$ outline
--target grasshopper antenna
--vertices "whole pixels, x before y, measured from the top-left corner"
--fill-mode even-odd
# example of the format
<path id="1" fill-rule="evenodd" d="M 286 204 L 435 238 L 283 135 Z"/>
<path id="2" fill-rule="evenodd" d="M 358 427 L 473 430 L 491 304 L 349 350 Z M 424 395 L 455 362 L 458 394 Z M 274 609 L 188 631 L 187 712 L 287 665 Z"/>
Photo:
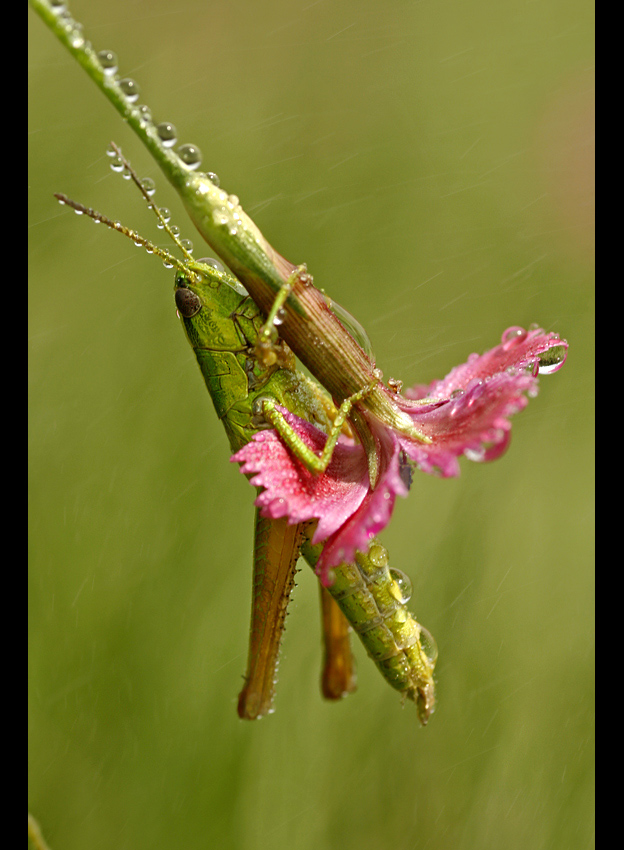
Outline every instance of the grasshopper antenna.
<path id="1" fill-rule="evenodd" d="M 190 274 L 187 266 L 169 252 L 159 247 L 143 237 L 139 233 L 104 215 L 73 200 L 61 193 L 53 193 L 59 202 L 72 208 L 78 214 L 84 214 L 96 222 L 104 224 L 110 228 L 119 232 L 131 239 L 138 246 L 145 247 L 148 252 L 155 254 L 161 258 L 167 268 L 176 268 L 186 274 Z"/>
<path id="2" fill-rule="evenodd" d="M 169 226 L 168 221 L 162 214 L 160 209 L 153 202 L 150 194 L 145 185 L 124 155 L 119 147 L 115 142 L 111 142 L 110 147 L 115 153 L 127 174 L 128 174 L 138 188 L 145 200 L 149 208 L 153 210 L 161 226 L 167 233 L 178 248 L 182 253 L 188 262 L 194 262 L 194 257 L 179 238 L 175 230 Z"/>

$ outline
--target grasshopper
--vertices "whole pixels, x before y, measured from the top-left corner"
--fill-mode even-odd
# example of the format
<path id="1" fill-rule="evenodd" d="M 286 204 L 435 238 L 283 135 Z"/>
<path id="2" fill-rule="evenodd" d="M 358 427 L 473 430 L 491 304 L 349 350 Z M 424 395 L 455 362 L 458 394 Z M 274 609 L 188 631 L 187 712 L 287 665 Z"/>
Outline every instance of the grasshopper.
<path id="1" fill-rule="evenodd" d="M 264 418 L 262 401 L 270 400 L 338 438 L 345 425 L 347 405 L 337 410 L 327 392 L 296 369 L 294 356 L 284 341 L 274 342 L 271 362 L 258 354 L 258 345 L 266 324 L 264 314 L 233 275 L 225 271 L 217 261 L 195 259 L 168 226 L 127 160 L 115 149 L 128 172 L 185 257 L 184 263 L 128 228 L 62 195 L 56 195 L 60 202 L 124 234 L 176 268 L 174 295 L 176 307 L 218 416 L 224 426 L 232 451 L 237 451 L 261 429 L 271 427 Z M 355 690 L 355 671 L 349 643 L 349 630 L 356 631 L 367 651 L 391 686 L 416 703 L 420 720 L 425 725 L 434 707 L 433 670 L 437 656 L 433 639 L 405 607 L 411 593 L 405 589 L 409 581 L 403 572 L 389 568 L 387 551 L 374 539 L 367 553 L 358 553 L 355 564 L 342 564 L 334 569 L 334 583 L 328 588 L 320 587 L 325 653 L 321 690 L 327 699 L 338 699 Z M 323 546 L 311 544 L 316 522 L 289 525 L 286 519 L 265 519 L 257 508 L 253 554 L 253 584 L 249 652 L 244 686 L 238 699 L 238 714 L 243 719 L 258 719 L 273 710 L 276 671 L 287 606 L 294 583 L 296 564 L 301 553 L 313 569 Z M 298 442 L 289 438 L 285 422 L 280 432 L 293 452 L 298 452 Z"/>
<path id="2" fill-rule="evenodd" d="M 414 442 L 424 444 L 432 441 L 419 431 L 405 409 L 396 403 L 393 392 L 383 385 L 380 373 L 371 357 L 345 328 L 331 306 L 331 300 L 314 285 L 305 265 L 294 266 L 276 251 L 241 207 L 238 197 L 221 189 L 216 174 L 200 172 L 201 155 L 195 145 L 182 145 L 174 152 L 176 132 L 171 123 L 154 124 L 148 107 L 136 104 L 136 83 L 130 79 L 118 80 L 110 51 L 96 52 L 84 36 L 82 25 L 74 21 L 61 0 L 30 0 L 31 5 L 61 42 L 77 60 L 144 144 L 178 194 L 200 234 L 245 288 L 266 318 L 259 329 L 256 350 L 259 359 L 271 348 L 275 317 L 280 314 L 280 336 L 314 377 L 340 405 L 339 418 L 349 422 L 367 453 L 371 488 L 377 487 L 379 474 L 373 436 L 363 412 L 371 414 Z M 304 464 L 313 472 L 323 472 L 329 462 L 341 428 L 336 425 L 319 459 L 298 442 L 297 449 Z M 286 440 L 288 431 L 270 400 L 264 407 L 263 414 Z M 411 402 L 412 408 L 428 403 L 429 399 Z"/>

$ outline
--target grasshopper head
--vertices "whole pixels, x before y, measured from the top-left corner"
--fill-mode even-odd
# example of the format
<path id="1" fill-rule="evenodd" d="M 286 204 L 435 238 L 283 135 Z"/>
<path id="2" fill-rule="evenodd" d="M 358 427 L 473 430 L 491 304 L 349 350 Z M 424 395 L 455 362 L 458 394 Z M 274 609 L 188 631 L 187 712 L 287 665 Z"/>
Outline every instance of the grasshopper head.
<path id="1" fill-rule="evenodd" d="M 190 343 L 195 348 L 205 348 L 220 350 L 236 348 L 240 343 L 235 322 L 235 317 L 242 303 L 248 296 L 242 285 L 215 260 L 207 259 L 190 262 L 176 273 L 174 295 L 178 313 L 184 323 L 185 330 Z"/>

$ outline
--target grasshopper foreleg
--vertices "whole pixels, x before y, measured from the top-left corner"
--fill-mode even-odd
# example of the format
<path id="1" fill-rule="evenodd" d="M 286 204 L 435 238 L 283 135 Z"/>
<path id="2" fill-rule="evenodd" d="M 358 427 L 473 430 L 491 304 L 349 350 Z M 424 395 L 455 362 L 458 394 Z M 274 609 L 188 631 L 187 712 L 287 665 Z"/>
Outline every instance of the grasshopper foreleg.
<path id="1" fill-rule="evenodd" d="M 373 386 L 368 386 L 344 400 L 338 409 L 324 447 L 320 455 L 316 454 L 304 441 L 289 424 L 282 413 L 277 408 L 278 403 L 273 397 L 263 396 L 257 397 L 254 403 L 254 415 L 263 417 L 278 433 L 282 439 L 295 455 L 306 467 L 311 472 L 319 474 L 326 470 L 331 460 L 334 450 L 346 421 L 354 404 L 369 394 Z"/>

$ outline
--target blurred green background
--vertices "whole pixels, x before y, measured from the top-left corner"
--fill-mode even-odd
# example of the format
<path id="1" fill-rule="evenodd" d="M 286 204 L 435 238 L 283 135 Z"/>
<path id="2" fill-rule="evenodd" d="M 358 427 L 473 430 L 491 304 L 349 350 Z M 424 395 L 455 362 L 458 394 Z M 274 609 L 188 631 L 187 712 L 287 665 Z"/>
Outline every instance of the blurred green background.
<path id="1" fill-rule="evenodd" d="M 207 847 L 291 850 L 588 848 L 593 844 L 593 12 L 587 0 L 524 2 L 285 2 L 88 2 L 70 5 L 95 47 L 116 50 L 122 74 L 135 77 L 156 119 L 174 121 L 181 141 L 197 143 L 226 190 L 236 193 L 275 247 L 293 262 L 307 262 L 317 282 L 364 323 L 384 374 L 412 383 L 441 377 L 470 353 L 496 345 L 504 328 L 535 322 L 568 338 L 572 347 L 564 371 L 541 379 L 541 394 L 516 420 L 508 455 L 488 466 L 464 462 L 457 481 L 418 476 L 382 538 L 394 563 L 414 580 L 413 610 L 439 641 L 438 710 L 425 730 L 358 647 L 359 690 L 340 705 L 324 704 L 319 694 L 320 632 L 316 579 L 303 564 L 283 646 L 275 714 L 255 724 L 238 721 L 235 708 L 247 650 L 253 491 L 228 460 L 227 444 L 174 313 L 172 273 L 124 239 L 59 207 L 51 194 L 60 190 L 163 242 L 140 196 L 109 169 L 104 148 L 114 138 L 142 175 L 157 178 L 157 199 L 193 239 L 181 207 L 132 133 L 34 14 L 30 14 L 30 804 L 53 850 Z"/>

